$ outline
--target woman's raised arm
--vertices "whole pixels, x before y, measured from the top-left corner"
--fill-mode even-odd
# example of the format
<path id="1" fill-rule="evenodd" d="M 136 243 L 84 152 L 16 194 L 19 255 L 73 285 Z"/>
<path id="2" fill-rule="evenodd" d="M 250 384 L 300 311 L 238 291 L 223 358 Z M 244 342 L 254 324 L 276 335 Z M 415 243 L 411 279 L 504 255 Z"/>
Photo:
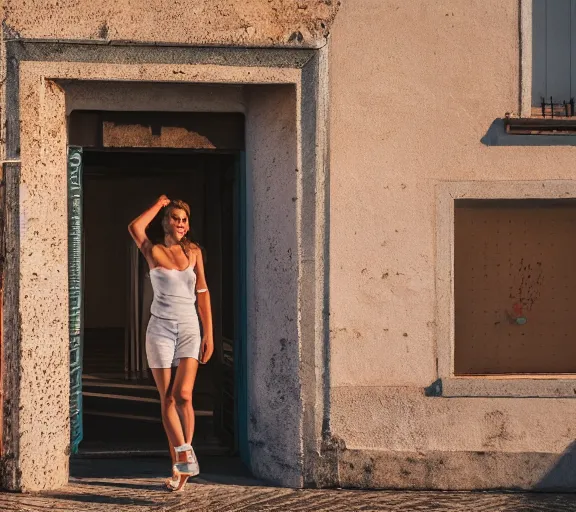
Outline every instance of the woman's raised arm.
<path id="1" fill-rule="evenodd" d="M 165 195 L 161 195 L 154 204 L 131 222 L 128 227 L 128 230 L 138 247 L 148 259 L 151 253 L 152 245 L 146 234 L 146 228 L 162 208 L 168 205 L 171 201 Z"/>

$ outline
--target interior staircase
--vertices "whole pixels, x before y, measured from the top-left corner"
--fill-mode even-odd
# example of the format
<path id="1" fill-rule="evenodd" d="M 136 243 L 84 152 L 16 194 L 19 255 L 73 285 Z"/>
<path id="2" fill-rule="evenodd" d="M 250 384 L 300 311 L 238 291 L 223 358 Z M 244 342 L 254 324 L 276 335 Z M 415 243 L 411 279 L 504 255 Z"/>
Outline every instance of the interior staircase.
<path id="1" fill-rule="evenodd" d="M 100 332 L 98 336 L 89 332 L 85 336 L 85 348 L 83 382 L 83 420 L 84 436 L 79 449 L 79 456 L 168 455 L 168 442 L 162 426 L 159 395 L 151 376 L 138 380 L 126 379 L 123 369 L 123 340 L 117 334 Z M 195 414 L 195 432 L 193 443 L 196 452 L 210 455 L 221 455 L 230 454 L 230 447 L 217 436 L 214 429 L 212 385 L 209 369 L 202 366 L 198 371 L 193 398 L 193 403 Z"/>

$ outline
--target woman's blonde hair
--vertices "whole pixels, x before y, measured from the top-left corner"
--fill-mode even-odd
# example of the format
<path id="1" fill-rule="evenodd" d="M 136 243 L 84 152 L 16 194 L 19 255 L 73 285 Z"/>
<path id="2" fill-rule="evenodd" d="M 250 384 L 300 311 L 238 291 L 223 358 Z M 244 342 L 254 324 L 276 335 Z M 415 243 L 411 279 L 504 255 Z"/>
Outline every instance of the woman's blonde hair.
<path id="1" fill-rule="evenodd" d="M 190 217 L 190 208 L 188 204 L 181 200 L 177 199 L 175 200 L 171 200 L 169 204 L 165 207 L 164 218 L 168 217 L 172 211 L 172 210 L 177 209 L 181 209 L 185 211 L 189 219 Z"/>

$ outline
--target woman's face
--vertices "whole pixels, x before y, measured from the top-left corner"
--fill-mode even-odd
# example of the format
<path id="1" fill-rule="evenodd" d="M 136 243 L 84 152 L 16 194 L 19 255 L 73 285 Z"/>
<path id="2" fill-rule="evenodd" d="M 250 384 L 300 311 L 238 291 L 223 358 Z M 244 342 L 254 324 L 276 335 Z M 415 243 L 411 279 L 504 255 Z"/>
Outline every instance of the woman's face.
<path id="1" fill-rule="evenodd" d="M 187 233 L 189 229 L 189 220 L 185 210 L 177 208 L 173 208 L 164 220 L 163 226 L 166 235 L 171 235 L 179 242 Z"/>

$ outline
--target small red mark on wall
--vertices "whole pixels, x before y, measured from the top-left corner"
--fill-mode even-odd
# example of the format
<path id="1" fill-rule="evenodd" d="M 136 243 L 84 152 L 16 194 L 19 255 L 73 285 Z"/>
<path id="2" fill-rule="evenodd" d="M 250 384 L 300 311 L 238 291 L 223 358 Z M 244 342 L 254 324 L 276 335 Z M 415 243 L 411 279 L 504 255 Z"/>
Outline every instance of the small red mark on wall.
<path id="1" fill-rule="evenodd" d="M 523 311 L 523 305 L 520 303 L 515 303 L 512 308 L 513 310 L 514 316 L 513 320 L 516 324 L 520 325 L 524 325 L 527 321 L 527 318 L 524 316 Z"/>

